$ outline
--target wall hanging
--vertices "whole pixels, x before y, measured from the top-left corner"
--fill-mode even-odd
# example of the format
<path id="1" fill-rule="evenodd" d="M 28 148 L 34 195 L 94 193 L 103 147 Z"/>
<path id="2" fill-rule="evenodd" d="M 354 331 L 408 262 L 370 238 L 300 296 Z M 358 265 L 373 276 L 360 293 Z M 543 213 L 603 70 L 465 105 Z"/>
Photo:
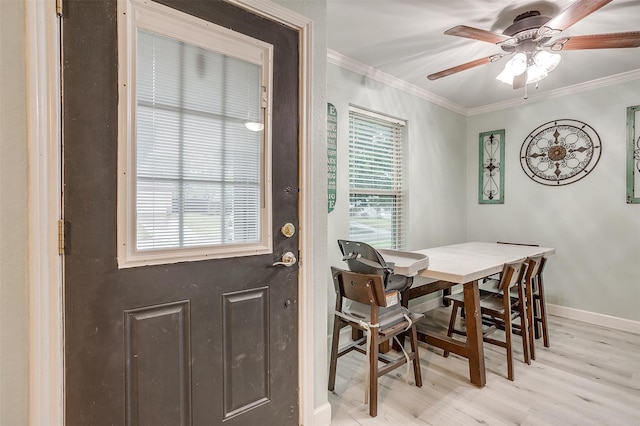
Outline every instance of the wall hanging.
<path id="1" fill-rule="evenodd" d="M 640 204 L 640 127 L 635 125 L 640 123 L 640 105 L 627 107 L 627 203 L 632 204 Z"/>
<path id="2" fill-rule="evenodd" d="M 479 138 L 479 181 L 478 200 L 479 204 L 504 204 L 504 145 L 505 129 L 480 133 Z"/>
<path id="3" fill-rule="evenodd" d="M 602 147 L 599 135 L 591 126 L 581 121 L 569 119 L 560 119 L 543 124 L 532 131 L 527 137 L 523 143 L 520 154 L 520 160 L 523 171 L 533 180 L 541 184 L 552 186 L 566 185 L 582 179 L 594 169 L 600 158 Z"/>
<path id="4" fill-rule="evenodd" d="M 328 102 L 327 107 L 327 152 L 328 170 L 327 174 L 328 206 L 328 213 L 332 212 L 335 206 L 337 194 L 337 111 L 334 105 Z"/>

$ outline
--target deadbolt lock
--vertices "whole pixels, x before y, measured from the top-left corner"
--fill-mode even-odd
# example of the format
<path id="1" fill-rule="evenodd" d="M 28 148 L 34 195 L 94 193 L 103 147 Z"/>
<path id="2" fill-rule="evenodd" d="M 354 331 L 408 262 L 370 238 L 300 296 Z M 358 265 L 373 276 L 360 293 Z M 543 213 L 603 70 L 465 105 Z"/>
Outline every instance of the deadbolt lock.
<path id="1" fill-rule="evenodd" d="M 295 233 L 295 226 L 291 223 L 286 223 L 281 227 L 281 231 L 284 236 L 288 238 L 292 237 Z"/>

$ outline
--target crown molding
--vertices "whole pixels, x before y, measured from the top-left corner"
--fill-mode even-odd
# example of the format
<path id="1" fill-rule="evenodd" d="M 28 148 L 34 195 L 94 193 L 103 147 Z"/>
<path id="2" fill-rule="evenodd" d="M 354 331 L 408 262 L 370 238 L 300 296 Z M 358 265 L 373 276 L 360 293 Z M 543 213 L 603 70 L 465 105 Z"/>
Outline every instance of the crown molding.
<path id="1" fill-rule="evenodd" d="M 367 65 L 359 62 L 338 52 L 328 49 L 327 52 L 327 61 L 330 63 L 392 87 L 428 101 L 463 115 L 467 115 L 467 109 L 445 98 L 441 97 L 398 78 Z"/>
<path id="2" fill-rule="evenodd" d="M 640 69 L 630 71 L 593 80 L 569 86 L 532 95 L 526 100 L 522 98 L 496 103 L 468 109 L 467 115 L 470 116 L 509 108 L 552 99 L 611 86 L 635 80 L 640 80 Z"/>
<path id="3" fill-rule="evenodd" d="M 479 107 L 467 108 L 405 81 L 332 50 L 328 50 L 327 62 L 403 91 L 465 116 L 471 116 L 529 104 L 610 86 L 640 79 L 640 69 L 635 70 L 561 88 L 532 95 L 527 99 L 520 98 L 507 101 L 484 105 Z"/>

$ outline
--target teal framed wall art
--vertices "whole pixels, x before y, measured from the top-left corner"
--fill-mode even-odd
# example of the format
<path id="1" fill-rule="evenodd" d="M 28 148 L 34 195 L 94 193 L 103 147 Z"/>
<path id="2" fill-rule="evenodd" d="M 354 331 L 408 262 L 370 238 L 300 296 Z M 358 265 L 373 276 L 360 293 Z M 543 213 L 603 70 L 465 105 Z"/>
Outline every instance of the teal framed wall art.
<path id="1" fill-rule="evenodd" d="M 627 203 L 632 204 L 640 204 L 640 105 L 627 107 L 627 189 Z"/>
<path id="2" fill-rule="evenodd" d="M 504 204 L 504 175 L 505 129 L 479 133 L 479 177 L 478 200 L 479 204 Z"/>

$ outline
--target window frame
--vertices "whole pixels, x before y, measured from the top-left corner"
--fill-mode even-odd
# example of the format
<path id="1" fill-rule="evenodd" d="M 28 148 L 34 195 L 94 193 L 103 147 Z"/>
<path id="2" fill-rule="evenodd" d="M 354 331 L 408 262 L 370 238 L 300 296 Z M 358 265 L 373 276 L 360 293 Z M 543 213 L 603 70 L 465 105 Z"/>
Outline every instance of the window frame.
<path id="1" fill-rule="evenodd" d="M 124 268 L 202 260 L 268 254 L 273 253 L 272 228 L 272 151 L 271 130 L 273 55 L 273 45 L 153 2 L 134 0 L 118 2 L 119 73 L 118 78 L 119 103 L 118 156 L 117 244 L 117 262 L 119 268 Z M 260 240 L 254 243 L 207 245 L 203 246 L 137 250 L 136 245 L 137 226 L 136 221 L 136 111 L 137 105 L 136 78 L 137 32 L 139 28 L 262 66 L 261 79 L 266 92 L 263 135 L 261 204 L 260 215 Z"/>
<path id="2" fill-rule="evenodd" d="M 406 182 L 404 171 L 406 131 L 407 121 L 402 119 L 355 106 L 349 104 L 349 213 L 350 239 L 357 238 L 357 235 L 351 235 L 351 227 L 352 221 L 355 216 L 352 204 L 352 196 L 357 195 L 379 195 L 384 197 L 393 196 L 394 200 L 391 221 L 391 233 L 390 247 L 379 246 L 379 248 L 403 249 L 405 242 L 405 204 L 406 200 L 405 191 Z M 398 136 L 393 136 L 393 149 L 392 160 L 386 165 L 394 170 L 393 179 L 393 189 L 360 188 L 352 184 L 354 179 L 354 171 L 352 166 L 353 158 L 354 143 L 352 139 L 353 129 L 352 121 L 359 118 L 394 130 L 393 134 Z M 370 243 L 365 240 L 361 242 Z"/>

